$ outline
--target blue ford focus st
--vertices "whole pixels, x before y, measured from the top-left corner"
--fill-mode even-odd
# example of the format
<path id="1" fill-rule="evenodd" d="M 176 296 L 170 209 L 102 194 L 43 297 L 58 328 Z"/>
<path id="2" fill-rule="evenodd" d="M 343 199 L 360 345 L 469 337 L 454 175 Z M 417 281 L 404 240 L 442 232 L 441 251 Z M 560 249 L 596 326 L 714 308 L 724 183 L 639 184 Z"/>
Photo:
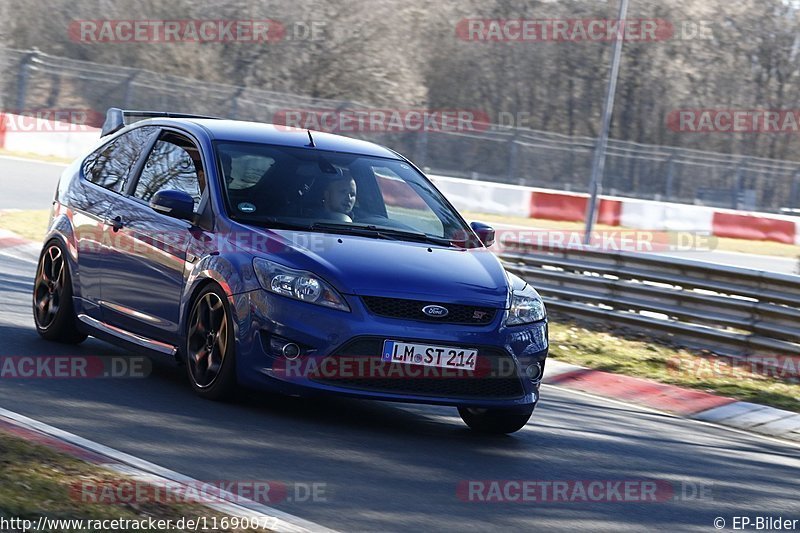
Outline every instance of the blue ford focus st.
<path id="1" fill-rule="evenodd" d="M 96 149 L 67 167 L 60 180 L 35 282 L 32 308 L 38 333 L 47 340 L 78 344 L 89 335 L 123 346 L 174 358 L 184 365 L 192 388 L 208 399 L 227 399 L 243 386 L 294 395 L 333 394 L 369 399 L 455 406 L 468 426 L 482 432 L 511 433 L 526 425 L 537 402 L 548 347 L 546 310 L 534 287 L 505 270 L 493 252 L 494 230 L 480 223 L 469 225 L 418 168 L 394 151 L 365 141 L 265 124 L 154 112 L 126 112 L 111 108 Z M 125 124 L 132 115 L 144 119 Z"/>

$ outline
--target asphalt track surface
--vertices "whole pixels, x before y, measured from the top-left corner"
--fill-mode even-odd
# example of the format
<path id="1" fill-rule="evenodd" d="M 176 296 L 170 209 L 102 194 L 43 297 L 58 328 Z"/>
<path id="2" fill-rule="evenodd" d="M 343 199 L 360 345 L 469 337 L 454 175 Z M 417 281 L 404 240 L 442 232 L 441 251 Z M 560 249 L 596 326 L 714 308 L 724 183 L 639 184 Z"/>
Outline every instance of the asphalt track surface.
<path id="1" fill-rule="evenodd" d="M 314 400 L 279 397 L 245 390 L 235 403 L 221 404 L 200 400 L 190 391 L 181 368 L 154 356 L 152 372 L 144 379 L 0 379 L 0 406 L 190 476 L 205 481 L 274 480 L 290 484 L 324 483 L 324 500 L 272 502 L 272 506 L 331 528 L 347 531 L 518 531 L 551 530 L 613 531 L 712 531 L 715 518 L 724 518 L 729 530 L 736 516 L 800 518 L 800 446 L 547 386 L 543 387 L 541 403 L 528 426 L 510 437 L 485 437 L 468 431 L 453 409 L 340 399 Z M 115 356 L 128 361 L 140 356 L 92 339 L 75 348 L 41 341 L 34 331 L 29 304 L 35 263 L 0 250 L 0 355 L 41 358 L 52 355 Z M 512 503 L 465 502 L 456 495 L 460 483 L 470 480 L 512 480 L 586 482 L 643 479 L 669 484 L 674 492 L 657 492 L 658 502 L 531 501 Z M 2 159 L 3 176 L 0 208 L 45 208 L 52 192 L 54 176 L 44 176 L 43 165 Z M 9 170 L 27 172 L 20 185 L 8 186 Z M 19 194 L 21 199 L 9 201 L 8 193 Z"/>
<path id="2" fill-rule="evenodd" d="M 64 168 L 63 164 L 42 162 L 11 157 L 0 156 L 0 210 L 13 209 L 47 209 L 51 205 L 59 175 Z M 689 251 L 666 252 L 665 255 L 761 270 L 795 274 L 800 270 L 800 258 L 787 258 L 753 255 L 715 250 L 709 251 L 705 250 Z"/>
<path id="3" fill-rule="evenodd" d="M 490 437 L 473 434 L 462 423 L 453 409 L 340 399 L 318 400 L 288 398 L 245 391 L 235 403 L 222 404 L 201 400 L 191 392 L 181 368 L 154 356 L 152 373 L 143 379 L 0 379 L 0 406 L 204 481 L 273 480 L 290 484 L 324 483 L 325 501 L 273 503 L 281 510 L 341 531 L 493 531 L 572 530 L 595 531 L 711 531 L 714 518 L 723 517 L 730 525 L 734 516 L 777 516 L 800 519 L 800 446 L 547 386 L 543 387 L 542 400 L 529 426 L 512 436 Z M 670 484 L 674 493 L 657 492 L 659 502 L 590 502 L 579 501 L 507 503 L 466 502 L 457 496 L 458 483 L 470 480 L 603 481 L 644 479 Z M 29 300 L 35 263 L 0 253 L 0 355 L 43 357 L 50 355 L 116 356 L 129 361 L 138 356 L 93 339 L 73 348 L 41 341 L 33 329 Z"/>
<path id="4" fill-rule="evenodd" d="M 53 199 L 58 179 L 65 166 L 64 164 L 37 161 L 5 156 L 0 156 L 0 210 L 13 209 L 48 209 Z"/>

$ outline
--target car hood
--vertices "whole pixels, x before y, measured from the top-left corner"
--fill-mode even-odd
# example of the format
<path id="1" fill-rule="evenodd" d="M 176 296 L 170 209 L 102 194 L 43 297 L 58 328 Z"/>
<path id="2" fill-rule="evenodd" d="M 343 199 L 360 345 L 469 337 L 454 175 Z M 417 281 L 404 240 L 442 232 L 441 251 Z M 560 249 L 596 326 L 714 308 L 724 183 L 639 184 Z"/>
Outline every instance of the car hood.
<path id="1" fill-rule="evenodd" d="M 509 291 L 505 271 L 496 256 L 485 248 L 466 249 L 445 247 L 423 243 L 380 239 L 357 236 L 278 230 L 254 229 L 266 239 L 268 253 L 264 257 L 289 267 L 312 272 L 331 283 L 342 293 L 363 296 L 382 296 L 501 307 L 506 307 Z"/>

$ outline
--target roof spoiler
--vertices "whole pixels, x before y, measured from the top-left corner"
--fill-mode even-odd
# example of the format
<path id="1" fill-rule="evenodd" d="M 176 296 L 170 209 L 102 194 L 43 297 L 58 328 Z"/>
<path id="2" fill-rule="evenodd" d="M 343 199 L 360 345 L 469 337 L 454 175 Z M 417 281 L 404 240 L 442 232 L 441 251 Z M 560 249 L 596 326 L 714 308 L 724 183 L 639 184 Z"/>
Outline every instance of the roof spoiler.
<path id="1" fill-rule="evenodd" d="M 124 110 L 112 107 L 107 110 L 106 117 L 101 132 L 102 137 L 115 133 L 130 123 L 126 121 L 126 117 L 157 118 L 188 118 L 211 119 L 219 119 L 219 117 L 192 114 L 176 113 L 171 112 Z"/>

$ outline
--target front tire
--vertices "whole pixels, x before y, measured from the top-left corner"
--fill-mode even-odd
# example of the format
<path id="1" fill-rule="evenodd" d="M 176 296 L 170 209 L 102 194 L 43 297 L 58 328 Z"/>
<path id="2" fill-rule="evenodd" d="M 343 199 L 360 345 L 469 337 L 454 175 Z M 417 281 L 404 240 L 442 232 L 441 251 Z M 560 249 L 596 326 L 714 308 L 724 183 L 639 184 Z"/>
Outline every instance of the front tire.
<path id="1" fill-rule="evenodd" d="M 195 299 L 189 315 L 185 347 L 187 373 L 193 390 L 201 397 L 212 400 L 227 400 L 233 397 L 237 386 L 235 363 L 235 341 L 232 318 L 226 295 L 216 284 L 206 286 Z"/>
<path id="2" fill-rule="evenodd" d="M 50 241 L 43 248 L 38 264 L 33 293 L 33 313 L 35 326 L 38 334 L 46 340 L 69 344 L 78 344 L 88 337 L 78 329 L 78 322 L 73 303 L 73 290 L 67 255 L 62 245 L 57 241 Z"/>
<path id="3" fill-rule="evenodd" d="M 513 433 L 523 428 L 529 420 L 534 410 L 534 405 L 526 408 L 504 409 L 470 408 L 472 407 L 458 407 L 458 412 L 462 419 L 472 430 L 489 434 L 508 434 Z"/>

